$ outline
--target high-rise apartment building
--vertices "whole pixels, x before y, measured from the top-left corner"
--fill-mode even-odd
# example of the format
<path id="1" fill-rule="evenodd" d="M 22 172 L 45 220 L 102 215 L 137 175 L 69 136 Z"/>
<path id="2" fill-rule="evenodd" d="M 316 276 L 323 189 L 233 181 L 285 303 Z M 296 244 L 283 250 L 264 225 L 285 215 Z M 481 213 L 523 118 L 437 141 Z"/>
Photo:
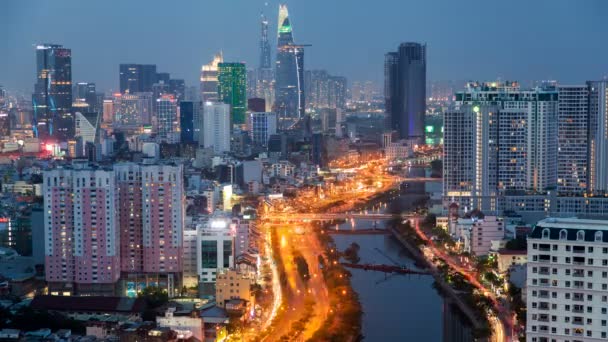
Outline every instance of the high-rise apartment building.
<path id="1" fill-rule="evenodd" d="M 153 84 L 157 83 L 157 69 L 156 65 L 130 64 L 119 64 L 119 83 L 120 93 L 124 94 L 126 93 L 151 92 Z"/>
<path id="2" fill-rule="evenodd" d="M 200 86 L 201 96 L 201 100 L 204 102 L 210 101 L 213 102 L 218 102 L 218 65 L 223 62 L 223 56 L 221 52 L 218 54 L 216 54 L 211 62 L 201 67 Z"/>
<path id="3" fill-rule="evenodd" d="M 275 113 L 267 112 L 253 112 L 249 114 L 249 125 L 250 129 L 249 132 L 252 143 L 254 146 L 267 147 L 269 138 L 271 134 L 276 134 L 277 130 L 277 117 Z"/>
<path id="4" fill-rule="evenodd" d="M 293 39 L 292 26 L 288 14 L 287 4 L 280 4 L 279 9 L 278 32 L 277 53 L 275 75 L 276 80 L 275 91 L 275 110 L 280 117 L 289 118 L 303 118 L 305 114 L 304 71 L 304 46 L 295 44 Z"/>
<path id="5" fill-rule="evenodd" d="M 182 233 L 184 216 L 183 169 L 181 165 L 124 163 L 115 165 L 112 169 L 102 169 L 96 166 L 76 164 L 72 167 L 45 171 L 43 180 L 45 215 L 45 235 L 46 275 L 51 293 L 61 295 L 90 295 L 94 294 L 113 295 L 117 294 L 126 295 L 133 286 L 163 286 L 172 296 L 180 281 L 182 266 Z M 122 273 L 123 283 L 118 283 Z"/>
<path id="6" fill-rule="evenodd" d="M 66 141 L 73 138 L 74 132 L 74 122 L 72 112 L 72 83 L 71 60 L 71 50 L 60 45 L 48 44 L 43 44 L 36 47 L 37 80 L 32 97 L 33 113 L 33 123 L 34 135 L 43 139 L 52 138 L 62 141 Z"/>
<path id="7" fill-rule="evenodd" d="M 157 130 L 156 128 L 157 140 L 160 142 L 165 142 L 171 144 L 180 143 L 179 125 L 177 109 L 177 101 L 173 95 L 162 95 L 161 97 L 156 99 L 156 114 Z"/>
<path id="8" fill-rule="evenodd" d="M 588 85 L 576 85 L 572 86 L 564 85 L 558 86 L 558 99 L 559 103 L 558 124 L 557 180 L 558 192 L 561 194 L 573 195 L 574 194 L 580 195 L 586 192 L 588 184 L 587 178 L 588 166 L 588 134 L 589 130 L 588 121 L 589 95 Z"/>
<path id="9" fill-rule="evenodd" d="M 215 154 L 220 154 L 230 151 L 230 136 L 231 132 L 230 117 L 230 105 L 222 103 L 205 102 L 203 106 L 203 117 L 201 130 L 202 138 L 199 138 L 199 144 L 207 148 L 212 148 Z"/>
<path id="10" fill-rule="evenodd" d="M 346 97 L 347 83 L 345 77 L 335 76 L 330 75 L 324 70 L 305 71 L 305 93 L 307 101 L 307 106 L 310 108 L 336 108 L 345 109 Z"/>
<path id="11" fill-rule="evenodd" d="M 533 342 L 566 341 L 600 341 L 608 338 L 608 257 L 608 221 L 600 220 L 566 219 L 547 218 L 539 222 L 527 238 L 527 313 L 526 340 Z"/>
<path id="12" fill-rule="evenodd" d="M 400 139 L 416 139 L 422 143 L 424 139 L 424 118 L 426 110 L 426 45 L 409 42 L 401 44 L 396 52 L 390 52 L 385 55 L 384 71 L 385 75 L 385 102 L 387 117 L 387 128 L 397 132 Z"/>
<path id="13" fill-rule="evenodd" d="M 588 152 L 589 150 L 588 180 L 589 184 L 588 191 L 594 194 L 606 194 L 608 191 L 608 81 L 588 81 L 589 100 L 588 129 Z"/>
<path id="14" fill-rule="evenodd" d="M 58 295 L 89 294 L 101 294 L 114 295 L 115 285 L 120 275 L 120 232 L 117 207 L 116 185 L 113 171 L 83 167 L 50 170 L 44 173 L 43 185 L 45 212 L 45 255 L 46 279 L 49 284 L 49 293 Z"/>
<path id="15" fill-rule="evenodd" d="M 123 274 L 123 289 L 127 292 L 142 282 L 151 285 L 156 284 L 167 289 L 171 295 L 179 287 L 182 268 L 182 253 L 184 214 L 183 166 L 172 164 L 142 164 L 127 163 L 114 165 L 119 197 L 118 201 L 121 233 L 120 238 L 121 260 L 121 270 Z"/>
<path id="16" fill-rule="evenodd" d="M 247 73 L 246 68 L 244 63 L 218 63 L 218 95 L 219 101 L 230 105 L 232 124 L 241 125 L 245 123 L 245 114 L 247 107 L 247 91 L 246 93 L 247 82 L 246 77 Z"/>
<path id="17" fill-rule="evenodd" d="M 500 194 L 518 194 L 543 193 L 556 187 L 557 179 L 557 139 L 558 93 L 555 87 L 549 85 L 529 90 L 521 90 L 517 83 L 472 83 L 468 84 L 466 90 L 456 93 L 456 101 L 454 107 L 447 111 L 444 116 L 444 198 L 446 202 L 455 201 L 460 203 L 460 207 L 491 212 L 496 211 L 496 196 Z"/>

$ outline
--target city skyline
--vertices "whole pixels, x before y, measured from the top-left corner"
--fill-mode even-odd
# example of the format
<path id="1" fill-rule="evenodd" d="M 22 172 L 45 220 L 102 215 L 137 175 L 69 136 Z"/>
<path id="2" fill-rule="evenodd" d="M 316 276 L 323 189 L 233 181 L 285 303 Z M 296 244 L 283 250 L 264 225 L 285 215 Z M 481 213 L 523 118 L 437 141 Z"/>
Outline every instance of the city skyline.
<path id="1" fill-rule="evenodd" d="M 307 69 L 325 69 L 353 80 L 372 80 L 378 84 L 383 80 L 382 63 L 384 53 L 402 41 L 417 41 L 428 45 L 428 80 L 463 80 L 516 79 L 522 82 L 535 79 L 553 79 L 565 84 L 577 84 L 589 79 L 602 79 L 608 72 L 601 62 L 608 56 L 608 48 L 592 44 L 602 38 L 601 15 L 608 6 L 604 1 L 591 1 L 584 7 L 565 1 L 551 2 L 550 8 L 541 2 L 526 4 L 525 11 L 512 4 L 490 8 L 477 1 L 467 1 L 463 6 L 441 1 L 402 4 L 395 1 L 385 1 L 383 6 L 365 6 L 344 10 L 346 3 L 323 4 L 319 1 L 294 1 L 287 1 L 291 14 L 290 19 L 297 28 L 295 41 L 314 44 L 307 54 Z M 35 62 L 31 53 L 39 43 L 61 44 L 73 50 L 73 82 L 95 82 L 101 91 L 118 90 L 117 72 L 119 63 L 142 63 L 155 64 L 191 85 L 197 85 L 198 71 L 218 50 L 223 50 L 227 61 L 244 62 L 252 69 L 259 64 L 259 16 L 261 11 L 268 18 L 271 48 L 276 49 L 276 17 L 278 2 L 239 2 L 238 10 L 230 9 L 231 4 L 188 2 L 176 6 L 173 15 L 154 3 L 147 3 L 150 9 L 128 26 L 103 26 L 108 21 L 126 22 L 120 13 L 142 8 L 142 3 L 120 4 L 122 11 L 112 11 L 118 7 L 102 3 L 83 4 L 68 0 L 53 3 L 37 2 L 37 6 L 9 1 L 0 18 L 11 28 L 5 36 L 7 44 L 0 46 L 0 53 L 6 62 L 0 65 L 0 83 L 9 89 L 28 92 L 35 77 L 31 71 Z M 174 24 L 161 30 L 150 24 L 163 17 Z M 466 45 L 454 37 L 473 35 L 477 38 L 466 40 Z M 58 18 L 54 25 L 46 25 L 42 18 Z M 227 27 L 220 23 L 229 16 L 234 24 Z M 132 44 L 134 38 L 147 36 L 155 38 L 142 39 L 142 43 Z M 528 60 L 524 67 L 517 61 L 524 57 Z M 566 68 L 573 60 L 579 61 L 576 66 Z M 366 49 L 361 54 L 360 43 L 365 42 Z M 357 25 L 369 17 L 374 21 Z M 508 25 L 509 22 L 525 24 L 517 26 Z M 442 21 L 441 28 L 431 23 Z M 512 18 L 506 25 L 503 18 Z M 569 25 L 554 25 L 561 22 Z M 472 18 L 468 22 L 461 18 Z M 348 55 L 348 59 L 339 58 Z"/>

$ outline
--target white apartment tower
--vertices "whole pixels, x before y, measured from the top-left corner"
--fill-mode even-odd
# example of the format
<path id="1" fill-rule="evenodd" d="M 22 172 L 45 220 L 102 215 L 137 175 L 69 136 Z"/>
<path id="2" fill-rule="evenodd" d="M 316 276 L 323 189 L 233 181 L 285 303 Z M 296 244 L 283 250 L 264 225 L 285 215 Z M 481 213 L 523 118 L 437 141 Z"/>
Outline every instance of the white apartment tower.
<path id="1" fill-rule="evenodd" d="M 201 132 L 202 134 L 202 139 L 199 139 L 199 144 L 202 144 L 206 148 L 212 148 L 215 154 L 220 154 L 230 151 L 230 138 L 231 128 L 230 105 L 221 103 L 205 102 L 203 106 L 203 116 Z"/>
<path id="2" fill-rule="evenodd" d="M 549 218 L 539 222 L 528 238 L 527 289 L 527 325 L 526 337 L 529 342 L 604 341 L 608 340 L 608 220 L 561 219 Z"/>
<path id="3" fill-rule="evenodd" d="M 488 212 L 495 212 L 497 196 L 506 193 L 543 193 L 556 186 L 558 93 L 554 86 L 547 85 L 529 90 L 521 90 L 516 82 L 505 82 L 480 83 L 470 82 L 464 91 L 456 93 L 456 101 L 454 106 L 444 114 L 444 200 L 447 204 L 454 201 L 459 203 L 461 208 L 478 209 Z"/>

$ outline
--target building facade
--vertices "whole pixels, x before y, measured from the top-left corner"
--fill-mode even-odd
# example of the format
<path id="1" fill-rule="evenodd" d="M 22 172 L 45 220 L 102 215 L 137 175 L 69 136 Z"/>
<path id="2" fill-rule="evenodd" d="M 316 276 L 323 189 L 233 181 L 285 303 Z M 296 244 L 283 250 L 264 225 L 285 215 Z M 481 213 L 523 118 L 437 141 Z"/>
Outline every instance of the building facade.
<path id="1" fill-rule="evenodd" d="M 36 46 L 37 79 L 32 97 L 33 113 L 33 120 L 32 124 L 35 137 L 44 138 L 53 138 L 60 141 L 66 141 L 74 137 L 74 122 L 72 112 L 72 85 L 71 50 L 60 45 L 48 44 L 44 44 Z"/>
<path id="2" fill-rule="evenodd" d="M 218 93 L 218 65 L 223 62 L 223 56 L 221 52 L 218 54 L 216 54 L 211 62 L 201 67 L 200 85 L 201 97 L 202 102 L 216 102 L 219 100 Z"/>
<path id="3" fill-rule="evenodd" d="M 280 3 L 279 8 L 278 31 L 277 54 L 275 68 L 275 110 L 281 118 L 303 118 L 305 114 L 304 71 L 304 46 L 295 44 L 293 39 L 292 28 L 288 13 L 287 5 Z"/>
<path id="4" fill-rule="evenodd" d="M 276 134 L 277 130 L 277 117 L 275 113 L 267 112 L 254 112 L 249 114 L 249 125 L 250 129 L 249 132 L 252 143 L 254 146 L 267 147 L 269 138 L 271 134 Z"/>
<path id="5" fill-rule="evenodd" d="M 608 221 L 600 220 L 562 219 L 549 218 L 539 222 L 528 238 L 527 289 L 527 316 L 526 335 L 527 341 L 535 342 L 550 341 L 600 341 L 608 338 L 607 322 L 608 318 Z"/>
<path id="6" fill-rule="evenodd" d="M 203 106 L 203 117 L 201 130 L 202 138 L 199 138 L 199 145 L 202 142 L 203 147 L 208 148 L 212 148 L 215 154 L 220 154 L 230 151 L 230 136 L 231 132 L 230 117 L 230 106 L 227 104 L 219 103 L 205 102 Z"/>
<path id="7" fill-rule="evenodd" d="M 231 115 L 231 123 L 237 125 L 241 125 L 245 123 L 245 113 L 247 109 L 247 71 L 244 63 L 218 63 L 218 97 L 219 101 L 230 105 Z"/>
<path id="8" fill-rule="evenodd" d="M 171 144 L 175 144 L 180 142 L 180 133 L 179 131 L 180 123 L 178 119 L 177 106 L 177 99 L 172 95 L 162 95 L 161 97 L 156 99 L 156 127 L 157 139 L 159 142 L 163 142 Z"/>
<path id="9" fill-rule="evenodd" d="M 426 45 L 418 43 L 407 42 L 401 44 L 396 52 L 390 52 L 385 55 L 384 71 L 385 75 L 385 103 L 387 115 L 387 129 L 396 131 L 401 139 L 418 139 L 421 144 L 424 139 L 424 118 L 426 111 Z"/>

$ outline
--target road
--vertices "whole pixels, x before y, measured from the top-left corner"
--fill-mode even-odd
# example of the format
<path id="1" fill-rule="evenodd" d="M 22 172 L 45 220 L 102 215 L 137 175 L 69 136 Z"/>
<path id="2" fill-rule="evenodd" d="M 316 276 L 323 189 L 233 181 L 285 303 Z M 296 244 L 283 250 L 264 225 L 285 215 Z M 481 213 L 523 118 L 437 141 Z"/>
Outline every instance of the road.
<path id="1" fill-rule="evenodd" d="M 273 293 L 278 294 L 274 298 L 268 318 L 262 325 L 262 332 L 271 330 L 271 334 L 264 334 L 262 341 L 279 341 L 284 335 L 291 341 L 303 341 L 309 339 L 325 322 L 330 311 L 328 290 L 319 266 L 318 256 L 328 253 L 312 231 L 313 227 L 310 220 L 302 220 L 301 217 L 314 217 L 325 212 L 330 206 L 335 210 L 339 202 L 340 213 L 348 211 L 374 195 L 388 191 L 395 185 L 395 181 L 383 173 L 385 166 L 382 162 L 373 162 L 361 167 L 347 181 L 327 183 L 323 188 L 300 189 L 295 198 L 282 200 L 260 212 L 258 219 L 266 237 L 270 242 L 271 230 L 275 230 L 279 245 L 278 251 L 268 248 L 268 260 L 275 260 L 273 253 L 279 253 L 282 265 L 271 264 Z M 305 259 L 309 269 L 310 279 L 303 280 L 293 259 L 298 255 Z M 311 315 L 301 331 L 297 332 L 293 325 L 305 316 L 308 301 L 313 303 Z M 280 268 L 284 268 L 283 282 L 279 273 Z"/>
<path id="2" fill-rule="evenodd" d="M 492 341 L 503 342 L 511 342 L 512 328 L 513 326 L 512 313 L 504 308 L 492 290 L 488 288 L 478 281 L 480 275 L 475 271 L 463 266 L 459 260 L 448 254 L 441 249 L 437 247 L 433 240 L 428 237 L 422 230 L 420 226 L 420 221 L 418 217 L 414 217 L 409 220 L 413 222 L 413 226 L 419 237 L 425 240 L 427 249 L 432 255 L 442 260 L 455 271 L 463 275 L 467 280 L 471 284 L 483 293 L 486 297 L 490 299 L 495 310 L 500 318 L 490 317 L 490 322 L 493 334 Z"/>

